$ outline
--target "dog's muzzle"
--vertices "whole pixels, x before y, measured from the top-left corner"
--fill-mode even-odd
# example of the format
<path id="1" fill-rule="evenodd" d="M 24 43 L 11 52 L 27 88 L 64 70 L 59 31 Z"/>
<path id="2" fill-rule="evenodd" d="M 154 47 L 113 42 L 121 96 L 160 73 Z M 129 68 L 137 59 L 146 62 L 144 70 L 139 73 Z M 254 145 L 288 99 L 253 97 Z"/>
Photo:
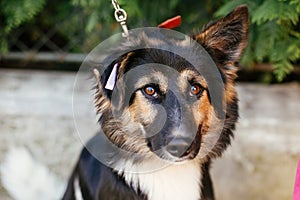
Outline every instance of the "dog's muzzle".
<path id="1" fill-rule="evenodd" d="M 189 154 L 190 152 L 190 147 L 192 142 L 191 142 L 189 138 L 182 138 L 178 139 L 175 139 L 167 145 L 165 149 L 169 153 L 173 156 L 178 158 L 183 157 Z"/>
<path id="2" fill-rule="evenodd" d="M 148 142 L 148 146 L 150 147 L 151 151 L 158 155 L 158 156 L 168 160 L 177 161 L 192 159 L 198 154 L 200 148 L 201 138 L 199 130 L 199 124 L 196 124 L 195 119 L 192 113 L 192 107 L 184 99 L 180 98 L 179 94 L 175 95 L 174 90 L 168 93 L 165 99 L 161 104 L 157 105 L 157 113 L 156 118 L 152 124 L 151 128 L 146 129 L 147 134 L 151 133 L 151 136 L 147 138 Z M 158 129 L 152 127 L 161 127 Z"/>
<path id="3" fill-rule="evenodd" d="M 167 137 L 167 141 L 169 141 L 165 147 L 164 150 L 172 156 L 178 158 L 191 159 L 195 158 L 195 157 L 199 151 L 201 142 L 201 137 L 196 129 L 191 126 L 191 124 L 188 128 L 185 124 L 179 128 L 179 129 L 175 131 Z"/>

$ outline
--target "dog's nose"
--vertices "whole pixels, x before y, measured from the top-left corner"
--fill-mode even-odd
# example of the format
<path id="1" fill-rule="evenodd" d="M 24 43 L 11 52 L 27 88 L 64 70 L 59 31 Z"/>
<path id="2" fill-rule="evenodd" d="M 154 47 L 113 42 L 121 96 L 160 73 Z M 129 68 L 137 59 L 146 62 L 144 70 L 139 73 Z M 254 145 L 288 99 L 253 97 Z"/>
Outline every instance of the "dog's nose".
<path id="1" fill-rule="evenodd" d="M 171 155 L 176 157 L 179 158 L 183 156 L 187 153 L 188 150 L 191 145 L 192 141 L 187 139 L 176 139 L 172 141 L 166 146 L 166 151 L 170 153 Z"/>

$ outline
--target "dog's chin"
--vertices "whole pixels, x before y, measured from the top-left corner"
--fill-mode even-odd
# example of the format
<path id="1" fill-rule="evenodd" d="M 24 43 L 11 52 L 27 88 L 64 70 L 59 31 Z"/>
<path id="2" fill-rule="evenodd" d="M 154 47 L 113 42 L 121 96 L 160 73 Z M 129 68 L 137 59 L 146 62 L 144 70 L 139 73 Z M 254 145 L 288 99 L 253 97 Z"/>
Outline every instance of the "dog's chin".
<path id="1" fill-rule="evenodd" d="M 175 156 L 170 153 L 164 148 L 163 148 L 159 155 L 159 157 L 167 162 L 176 163 L 180 164 L 183 163 L 190 161 L 196 158 L 199 152 L 199 149 L 189 149 L 185 152 L 179 157 Z"/>

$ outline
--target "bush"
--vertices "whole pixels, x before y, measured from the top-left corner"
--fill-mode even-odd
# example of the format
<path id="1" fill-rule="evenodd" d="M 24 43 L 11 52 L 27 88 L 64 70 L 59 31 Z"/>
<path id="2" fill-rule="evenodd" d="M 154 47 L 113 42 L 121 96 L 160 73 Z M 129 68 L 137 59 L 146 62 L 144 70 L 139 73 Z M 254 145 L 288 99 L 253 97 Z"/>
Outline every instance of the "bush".
<path id="1" fill-rule="evenodd" d="M 29 21 L 39 12 L 40 12 L 43 7 L 44 3 L 45 5 L 45 0 L 1 0 L 0 3 L 0 17 L 1 21 L 0 28 L 0 52 L 5 52 L 8 50 L 8 46 L 7 35 L 15 28 L 19 26 L 23 23 Z"/>
<path id="2" fill-rule="evenodd" d="M 159 0 L 148 1 L 134 0 L 119 0 L 121 7 L 126 10 L 128 17 L 127 23 L 129 28 L 145 26 L 154 26 L 169 18 L 179 14 L 182 16 L 183 23 L 177 30 L 185 33 L 199 30 L 206 23 L 214 17 L 219 17 L 223 16 L 239 5 L 244 4 L 248 5 L 250 13 L 250 27 L 249 44 L 242 59 L 242 66 L 252 66 L 258 63 L 270 63 L 273 67 L 277 80 L 281 81 L 286 75 L 292 71 L 294 65 L 300 62 L 300 25 L 299 21 L 300 13 L 300 0 L 207 0 L 206 2 L 200 1 L 188 0 L 184 1 L 176 0 L 163 1 Z M 114 10 L 110 0 L 105 1 L 97 0 L 55 0 L 51 1 L 39 0 L 2 0 L 0 3 L 0 18 L 2 22 L 0 25 L 0 52 L 8 51 L 9 41 L 8 37 L 13 31 L 17 31 L 21 24 L 26 36 L 26 43 L 32 43 L 36 41 L 38 31 L 33 27 L 38 27 L 38 29 L 47 31 L 52 27 L 60 25 L 53 41 L 58 46 L 69 51 L 76 52 L 88 52 L 100 42 L 115 33 L 121 31 L 119 24 L 115 20 L 113 14 Z M 73 43 L 73 48 L 64 48 L 65 43 Z M 74 16 L 70 14 L 72 9 L 75 10 Z"/>
<path id="3" fill-rule="evenodd" d="M 223 16 L 238 5 L 243 4 L 247 4 L 250 12 L 250 21 L 251 25 L 248 46 L 242 60 L 242 64 L 249 66 L 253 65 L 255 63 L 261 63 L 266 62 L 272 64 L 274 69 L 273 71 L 278 81 L 282 81 L 285 76 L 293 70 L 293 65 L 300 60 L 300 28 L 299 24 L 300 10 L 300 0 L 263 0 L 228 0 L 215 14 L 215 16 Z"/>

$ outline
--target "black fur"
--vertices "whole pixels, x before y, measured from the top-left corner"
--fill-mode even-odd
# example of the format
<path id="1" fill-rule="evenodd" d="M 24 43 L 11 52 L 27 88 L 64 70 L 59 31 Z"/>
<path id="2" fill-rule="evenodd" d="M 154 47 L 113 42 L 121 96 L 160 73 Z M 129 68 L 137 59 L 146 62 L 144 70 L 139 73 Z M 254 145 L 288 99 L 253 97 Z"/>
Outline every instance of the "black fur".
<path id="1" fill-rule="evenodd" d="M 78 177 L 83 197 L 86 200 L 147 200 L 147 196 L 140 192 L 136 193 L 132 187 L 126 184 L 123 178 L 114 172 L 108 167 L 103 164 L 97 159 L 91 155 L 89 151 L 85 147 L 80 156 L 80 160 L 79 160 L 73 173 L 68 184 L 66 192 L 64 195 L 63 200 L 75 200 L 74 183 L 75 177 Z M 96 140 L 97 138 L 92 139 Z"/>
<path id="2" fill-rule="evenodd" d="M 209 172 L 210 166 L 210 162 L 206 162 L 202 167 L 202 172 L 203 176 L 201 182 L 203 183 L 200 183 L 206 187 L 202 187 L 201 196 L 201 200 L 213 200 L 214 198 L 214 194 L 213 187 L 211 179 Z"/>

